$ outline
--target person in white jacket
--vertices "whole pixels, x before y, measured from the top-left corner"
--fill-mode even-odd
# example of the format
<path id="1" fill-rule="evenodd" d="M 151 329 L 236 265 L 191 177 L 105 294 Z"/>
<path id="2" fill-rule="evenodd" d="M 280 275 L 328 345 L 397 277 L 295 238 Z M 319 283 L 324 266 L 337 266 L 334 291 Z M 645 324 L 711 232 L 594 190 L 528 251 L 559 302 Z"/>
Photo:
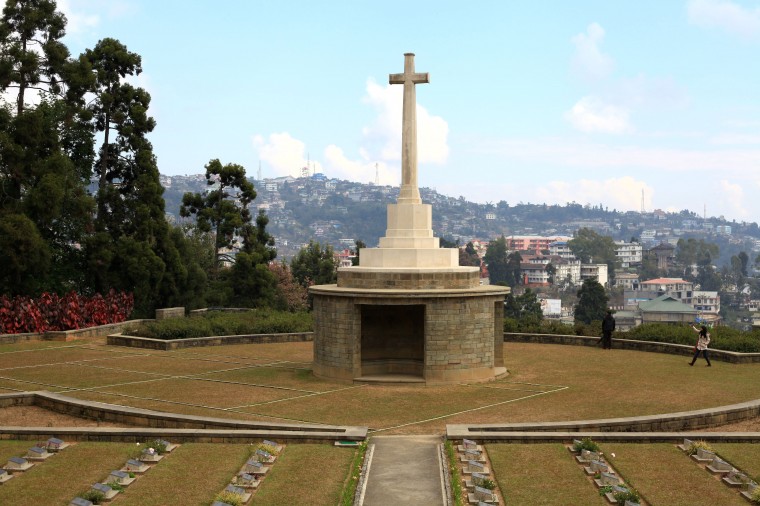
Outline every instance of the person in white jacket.
<path id="1" fill-rule="evenodd" d="M 699 333 L 698 341 L 695 347 L 695 352 L 692 360 L 689 365 L 693 366 L 698 357 L 701 351 L 703 356 L 707 362 L 707 366 L 711 366 L 710 360 L 709 360 L 707 352 L 710 341 L 710 335 L 705 325 L 703 325 L 698 329 L 692 325 L 692 328 L 694 331 Z"/>

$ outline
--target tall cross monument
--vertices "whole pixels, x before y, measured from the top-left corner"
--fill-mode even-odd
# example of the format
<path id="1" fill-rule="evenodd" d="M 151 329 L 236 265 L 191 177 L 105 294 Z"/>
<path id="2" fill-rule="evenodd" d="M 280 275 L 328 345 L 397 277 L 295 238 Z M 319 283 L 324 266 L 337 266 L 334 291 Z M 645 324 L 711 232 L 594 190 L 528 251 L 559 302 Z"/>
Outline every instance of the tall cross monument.
<path id="1" fill-rule="evenodd" d="M 398 203 L 421 203 L 417 180 L 417 135 L 416 112 L 416 84 L 430 83 L 429 73 L 414 73 L 414 53 L 405 53 L 404 73 L 398 74 L 389 74 L 389 84 L 403 84 L 402 147 L 402 177 Z"/>
<path id="2" fill-rule="evenodd" d="M 417 167 L 416 85 L 430 82 L 429 73 L 416 73 L 414 67 L 414 53 L 405 53 L 404 73 L 389 75 L 389 84 L 403 84 L 402 147 L 402 175 L 398 201 L 387 206 L 387 227 L 385 236 L 379 239 L 379 248 L 362 248 L 359 266 L 373 268 L 451 268 L 458 267 L 458 250 L 454 248 L 439 248 L 440 240 L 433 235 L 432 224 L 432 205 L 422 203 L 418 186 Z"/>

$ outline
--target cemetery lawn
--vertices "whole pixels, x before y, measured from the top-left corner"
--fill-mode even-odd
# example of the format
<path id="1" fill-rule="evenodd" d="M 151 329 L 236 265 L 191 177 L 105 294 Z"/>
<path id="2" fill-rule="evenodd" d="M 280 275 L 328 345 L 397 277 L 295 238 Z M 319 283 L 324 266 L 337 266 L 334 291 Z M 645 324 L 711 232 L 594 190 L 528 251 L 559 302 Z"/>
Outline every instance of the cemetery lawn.
<path id="1" fill-rule="evenodd" d="M 118 503 L 122 505 L 157 506 L 166 505 L 169 497 L 176 497 L 181 504 L 192 505 L 211 504 L 216 496 L 227 486 L 245 462 L 250 453 L 250 445 L 185 443 L 169 454 L 130 486 L 120 495 Z"/>
<path id="2" fill-rule="evenodd" d="M 273 466 L 257 492 L 253 496 L 252 504 L 272 506 L 283 506 L 312 504 L 317 505 L 333 505 L 339 503 L 343 487 L 347 485 L 349 469 L 354 455 L 358 450 L 354 448 L 344 448 L 315 444 L 291 444 L 286 447 Z"/>
<path id="3" fill-rule="evenodd" d="M 486 450 L 491 461 L 493 473 L 506 504 L 539 504 L 547 506 L 573 506 L 602 505 L 607 503 L 598 493 L 596 487 L 585 474 L 581 466 L 576 463 L 572 454 L 561 444 L 487 444 Z"/>
<path id="4" fill-rule="evenodd" d="M 134 443 L 99 443 L 83 442 L 72 445 L 44 461 L 37 463 L 30 469 L 15 476 L 0 487 L 0 504 L 67 504 L 77 495 L 87 491 L 95 483 L 106 481 L 111 471 L 119 469 L 130 458 L 136 455 Z M 31 441 L 0 441 L 0 458 L 3 466 L 10 456 L 22 456 L 26 454 L 26 450 L 35 444 Z"/>
<path id="5" fill-rule="evenodd" d="M 756 482 L 760 482 L 760 444 L 721 443 L 713 443 L 711 445 L 719 456 L 754 479 Z"/>
<path id="6" fill-rule="evenodd" d="M 677 412 L 725 405 L 759 398 L 756 385 L 760 383 L 760 364 L 731 364 L 715 361 L 710 369 L 699 364 L 689 368 L 688 357 L 623 350 L 606 350 L 590 347 L 505 343 L 505 362 L 510 374 L 503 379 L 487 383 L 428 386 L 414 385 L 377 385 L 342 383 L 313 377 L 311 370 L 312 343 L 281 343 L 194 348 L 172 351 L 158 351 L 106 346 L 103 339 L 85 339 L 64 343 L 23 343 L 3 346 L 0 352 L 0 391 L 50 390 L 81 399 L 193 415 L 235 419 L 367 426 L 373 432 L 388 434 L 443 434 L 446 424 L 529 422 L 595 419 Z"/>
<path id="7" fill-rule="evenodd" d="M 638 491 L 649 504 L 666 504 L 670 506 L 694 506 L 701 505 L 710 506 L 717 505 L 726 506 L 735 505 L 739 506 L 747 504 L 737 491 L 726 486 L 691 459 L 674 445 L 668 444 L 639 444 L 605 443 L 600 445 L 608 461 L 627 483 Z M 611 458 L 611 453 L 616 453 L 615 457 Z"/>

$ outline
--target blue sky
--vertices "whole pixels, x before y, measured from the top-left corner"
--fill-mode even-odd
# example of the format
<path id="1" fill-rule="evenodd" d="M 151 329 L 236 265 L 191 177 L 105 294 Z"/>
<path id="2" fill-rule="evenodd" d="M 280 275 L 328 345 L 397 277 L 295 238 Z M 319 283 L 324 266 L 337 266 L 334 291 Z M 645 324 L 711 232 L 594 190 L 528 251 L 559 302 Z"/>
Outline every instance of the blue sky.
<path id="1" fill-rule="evenodd" d="M 640 210 L 643 189 L 645 209 L 689 210 L 739 221 L 760 221 L 760 9 L 760 0 L 673 0 L 538 2 L 364 1 L 229 1 L 65 0 L 58 4 L 70 20 L 66 42 L 75 55 L 103 37 L 115 37 L 142 56 L 144 72 L 135 81 L 153 95 L 151 112 L 159 124 L 151 137 L 162 174 L 201 174 L 210 158 L 242 164 L 254 176 L 261 162 L 263 176 L 297 175 L 309 159 L 314 169 L 331 177 L 366 182 L 374 181 L 377 165 L 381 184 L 398 184 L 400 177 L 401 86 L 388 86 L 388 74 L 403 72 L 403 53 L 415 52 L 417 72 L 430 72 L 430 84 L 418 85 L 419 185 L 479 202 L 588 203 L 623 210 Z"/>

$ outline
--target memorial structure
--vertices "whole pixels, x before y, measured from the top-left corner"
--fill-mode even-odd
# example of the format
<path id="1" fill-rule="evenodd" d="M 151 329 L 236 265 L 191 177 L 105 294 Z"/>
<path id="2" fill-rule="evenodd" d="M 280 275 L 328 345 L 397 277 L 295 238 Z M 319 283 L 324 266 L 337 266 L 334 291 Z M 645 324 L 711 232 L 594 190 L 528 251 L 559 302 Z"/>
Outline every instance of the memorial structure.
<path id="1" fill-rule="evenodd" d="M 459 253 L 457 248 L 441 248 L 432 230 L 432 205 L 422 203 L 417 182 L 416 107 L 415 85 L 429 82 L 429 74 L 414 71 L 414 54 L 406 53 L 403 73 L 390 75 L 390 84 L 403 84 L 402 177 L 397 203 L 388 205 L 386 235 L 379 240 L 379 247 L 360 249 L 360 265 L 338 269 L 337 284 L 311 286 L 314 306 L 314 374 L 321 377 L 359 381 L 400 381 L 434 383 L 490 380 L 506 372 L 503 363 L 503 301 L 510 288 L 495 286 L 480 286 L 479 268 L 458 266 Z"/>

